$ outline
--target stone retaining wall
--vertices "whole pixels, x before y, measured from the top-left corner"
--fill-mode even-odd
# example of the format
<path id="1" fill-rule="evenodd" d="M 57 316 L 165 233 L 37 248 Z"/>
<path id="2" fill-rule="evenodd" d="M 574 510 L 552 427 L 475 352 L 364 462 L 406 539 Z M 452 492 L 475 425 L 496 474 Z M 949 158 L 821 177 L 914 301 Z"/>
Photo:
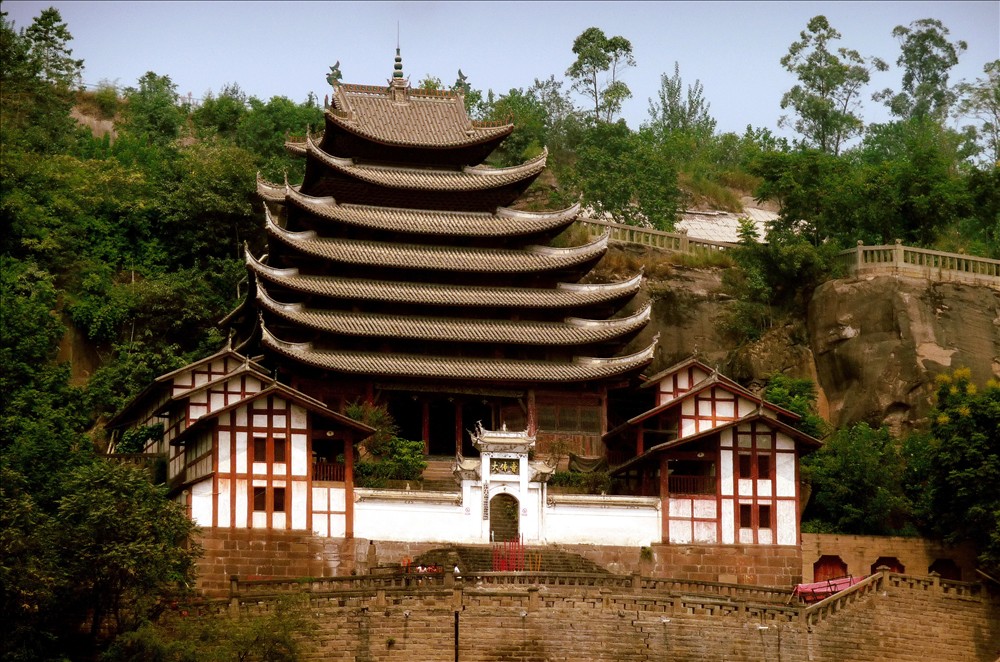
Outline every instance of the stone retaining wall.
<path id="1" fill-rule="evenodd" d="M 319 627 L 306 643 L 308 660 L 416 660 L 430 662 L 455 660 L 456 628 L 459 660 L 473 662 L 503 660 L 669 660 L 676 662 L 783 660 L 787 662 L 881 661 L 892 662 L 994 662 L 1000 652 L 1000 604 L 979 587 L 948 592 L 941 583 L 885 573 L 877 587 L 810 624 L 803 608 L 687 595 L 634 593 L 608 589 L 491 586 L 412 589 L 363 595 L 351 592 L 309 596 L 308 611 Z M 230 607 L 244 615 L 269 610 L 269 602 L 256 599 Z"/>

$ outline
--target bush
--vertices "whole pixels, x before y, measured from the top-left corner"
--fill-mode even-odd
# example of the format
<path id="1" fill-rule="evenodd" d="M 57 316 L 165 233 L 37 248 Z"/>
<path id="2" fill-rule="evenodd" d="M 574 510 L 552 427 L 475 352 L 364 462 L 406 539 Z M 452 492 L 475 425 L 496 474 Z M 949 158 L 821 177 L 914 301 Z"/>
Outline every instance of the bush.
<path id="1" fill-rule="evenodd" d="M 592 494 L 599 494 L 611 492 L 612 482 L 608 472 L 594 472 L 586 473 L 574 471 L 556 471 L 549 480 L 549 486 L 578 488 L 585 493 Z"/>
<path id="2" fill-rule="evenodd" d="M 423 443 L 392 436 L 385 446 L 385 453 L 376 460 L 359 462 L 355 467 L 355 482 L 360 487 L 378 488 L 385 487 L 388 480 L 416 480 L 420 478 L 423 471 L 427 465 L 423 458 Z"/>

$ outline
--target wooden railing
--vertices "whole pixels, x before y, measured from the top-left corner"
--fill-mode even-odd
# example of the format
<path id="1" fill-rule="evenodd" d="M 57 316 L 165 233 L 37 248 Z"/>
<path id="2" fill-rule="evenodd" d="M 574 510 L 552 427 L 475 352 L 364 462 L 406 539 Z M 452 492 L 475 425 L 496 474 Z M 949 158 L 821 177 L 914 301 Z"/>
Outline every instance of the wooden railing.
<path id="1" fill-rule="evenodd" d="M 345 468 L 344 464 L 335 462 L 326 462 L 321 461 L 313 463 L 313 481 L 328 481 L 343 482 L 345 479 Z"/>
<path id="2" fill-rule="evenodd" d="M 867 246 L 859 243 L 857 247 L 838 253 L 839 264 L 851 275 L 871 274 L 889 274 L 919 277 L 942 282 L 958 282 L 981 285 L 1000 289 L 1000 260 L 904 246 L 898 239 L 893 245 L 883 245 Z"/>
<path id="3" fill-rule="evenodd" d="M 681 494 L 694 495 L 715 494 L 716 490 L 716 478 L 713 476 L 696 476 L 670 475 L 668 478 L 668 489 L 670 494 Z"/>

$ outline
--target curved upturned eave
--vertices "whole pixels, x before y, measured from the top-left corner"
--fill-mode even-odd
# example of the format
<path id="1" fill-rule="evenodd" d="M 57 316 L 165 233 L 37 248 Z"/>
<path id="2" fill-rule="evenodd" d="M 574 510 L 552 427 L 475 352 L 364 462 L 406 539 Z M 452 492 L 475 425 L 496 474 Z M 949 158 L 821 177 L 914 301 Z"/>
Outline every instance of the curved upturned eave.
<path id="1" fill-rule="evenodd" d="M 590 244 L 569 248 L 556 248 L 544 246 L 529 246 L 521 250 L 404 244 L 320 237 L 313 231 L 291 232 L 277 225 L 266 208 L 266 227 L 269 234 L 286 245 L 306 254 L 340 263 L 402 269 L 445 270 L 466 273 L 539 273 L 577 267 L 599 259 L 607 250 L 608 232 Z"/>
<path id="2" fill-rule="evenodd" d="M 318 331 L 340 335 L 371 338 L 392 338 L 413 340 L 547 346 L 568 346 L 601 343 L 617 339 L 641 329 L 649 321 L 650 305 L 628 317 L 605 320 L 586 320 L 578 318 L 567 318 L 562 322 L 549 322 L 471 319 L 340 311 L 309 308 L 302 304 L 287 304 L 276 301 L 258 284 L 257 297 L 260 306 L 290 323 Z"/>
<path id="3" fill-rule="evenodd" d="M 320 350 L 314 349 L 311 343 L 291 343 L 275 338 L 261 322 L 262 344 L 275 352 L 304 364 L 338 373 L 418 378 L 455 379 L 473 381 L 562 382 L 579 382 L 619 377 L 639 369 L 652 361 L 658 338 L 643 350 L 627 356 L 606 358 L 588 357 L 576 357 L 571 361 L 557 362 L 526 360 L 437 356 Z"/>
<path id="4" fill-rule="evenodd" d="M 309 196 L 288 186 L 286 199 L 300 209 L 325 220 L 370 229 L 424 235 L 442 235 L 472 237 L 515 237 L 557 231 L 569 226 L 579 214 L 580 205 L 576 204 L 566 209 L 549 212 L 525 212 L 503 208 L 497 209 L 496 213 L 423 210 L 352 204 L 338 204 L 332 196 L 320 197 Z"/>
<path id="5" fill-rule="evenodd" d="M 372 184 L 394 189 L 433 191 L 478 191 L 504 187 L 537 177 L 545 168 L 548 153 L 546 149 L 538 156 L 522 164 L 506 168 L 493 168 L 486 166 L 466 166 L 459 170 L 426 169 L 405 167 L 366 165 L 356 165 L 352 159 L 332 156 L 321 149 L 311 138 L 307 137 L 307 154 L 328 168 L 349 177 Z"/>
<path id="6" fill-rule="evenodd" d="M 246 263 L 256 275 L 270 282 L 304 294 L 370 302 L 383 302 L 396 304 L 471 307 L 501 307 L 543 309 L 559 309 L 611 303 L 634 296 L 641 287 L 642 273 L 622 282 L 603 284 L 558 283 L 554 289 L 452 285 L 447 284 L 343 278 L 344 277 L 301 275 L 296 268 L 282 269 L 265 265 L 246 251 Z"/>
<path id="7" fill-rule="evenodd" d="M 470 128 L 465 132 L 462 139 L 447 141 L 408 140 L 397 138 L 367 130 L 345 117 L 340 116 L 328 106 L 325 111 L 326 119 L 347 132 L 353 135 L 379 144 L 396 147 L 407 147 L 438 150 L 463 148 L 504 139 L 514 131 L 514 124 L 509 124 L 493 127 L 476 127 L 470 123 Z"/>
<path id="8" fill-rule="evenodd" d="M 288 185 L 287 181 L 283 184 L 275 184 L 264 179 L 258 171 L 256 182 L 256 188 L 258 196 L 267 202 L 282 203 L 285 201 L 288 188 L 294 188 Z"/>

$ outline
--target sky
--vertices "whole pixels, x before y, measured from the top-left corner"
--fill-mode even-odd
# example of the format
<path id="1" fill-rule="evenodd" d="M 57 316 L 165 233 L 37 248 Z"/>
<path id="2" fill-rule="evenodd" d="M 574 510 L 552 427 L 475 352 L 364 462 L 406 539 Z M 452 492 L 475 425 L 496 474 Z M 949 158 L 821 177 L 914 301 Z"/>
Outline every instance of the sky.
<path id="1" fill-rule="evenodd" d="M 839 45 L 886 60 L 891 70 L 874 74 L 862 111 L 867 122 L 887 121 L 888 113 L 869 97 L 875 90 L 900 87 L 899 41 L 891 35 L 893 28 L 921 18 L 938 18 L 950 31 L 950 40 L 968 42 L 950 82 L 983 77 L 983 65 L 1000 57 L 1000 5 L 999 1 L 903 2 L 305 2 L 155 2 L 5 1 L 0 6 L 17 28 L 25 28 L 45 7 L 56 6 L 73 35 L 73 57 L 84 59 L 84 83 L 94 86 L 105 80 L 123 87 L 133 85 L 147 71 L 170 76 L 180 94 L 198 98 L 234 82 L 247 94 L 264 100 L 280 95 L 301 103 L 311 91 L 321 100 L 328 92 L 325 78 L 330 66 L 339 60 L 344 83 L 384 84 L 391 75 L 398 35 L 405 73 L 413 84 L 431 74 L 450 87 L 461 68 L 473 88 L 501 93 L 553 76 L 562 81 L 573 59 L 572 41 L 588 27 L 599 27 L 609 36 L 620 35 L 630 40 L 637 65 L 622 77 L 634 95 L 624 105 L 622 115 L 634 129 L 648 119 L 649 99 L 656 97 L 662 74 L 672 75 L 677 62 L 685 86 L 700 80 L 718 131 L 743 132 L 748 124 L 791 136 L 777 127 L 781 96 L 797 81 L 779 63 L 811 18 L 822 13 L 842 36 Z"/>

